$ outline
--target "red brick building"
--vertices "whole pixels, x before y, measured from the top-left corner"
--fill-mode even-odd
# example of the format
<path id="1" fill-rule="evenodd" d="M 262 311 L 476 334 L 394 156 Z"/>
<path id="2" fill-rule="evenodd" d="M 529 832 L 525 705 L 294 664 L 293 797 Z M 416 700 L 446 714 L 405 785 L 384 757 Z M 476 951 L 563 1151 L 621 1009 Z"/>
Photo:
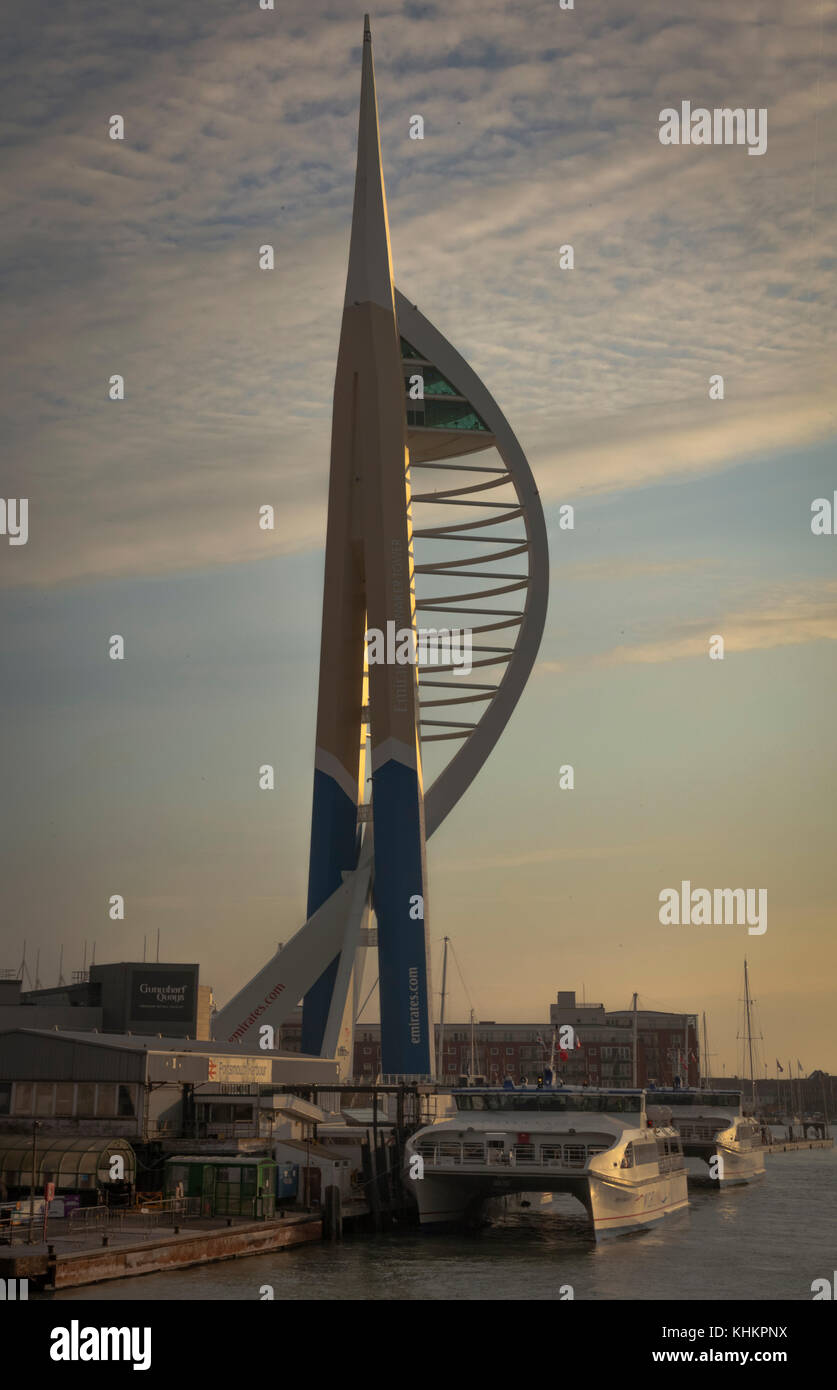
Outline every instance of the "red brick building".
<path id="1" fill-rule="evenodd" d="M 518 1083 L 523 1076 L 533 1083 L 548 1061 L 555 1032 L 555 1075 L 565 1083 L 620 1087 L 632 1085 L 633 1014 L 631 1010 L 606 1011 L 603 1004 L 578 1004 L 574 991 L 561 991 L 549 1011 L 548 1023 L 511 1023 L 483 1020 L 474 1024 L 475 1073 L 497 1084 L 508 1074 Z M 697 1015 L 637 1010 L 637 1085 L 672 1085 L 677 1075 L 685 1086 L 699 1084 L 699 1055 Z M 452 1021 L 445 1024 L 442 1076 L 451 1082 L 471 1070 L 471 1024 Z M 380 1025 L 360 1022 L 355 1032 L 354 1080 L 374 1081 L 381 1072 Z M 298 1050 L 300 1026 L 294 1021 L 283 1028 L 283 1048 Z M 573 1031 L 563 1036 L 570 1042 L 565 1060 L 560 1056 L 559 1046 L 562 1027 Z M 438 1056 L 439 1026 L 435 1030 L 435 1049 Z"/>

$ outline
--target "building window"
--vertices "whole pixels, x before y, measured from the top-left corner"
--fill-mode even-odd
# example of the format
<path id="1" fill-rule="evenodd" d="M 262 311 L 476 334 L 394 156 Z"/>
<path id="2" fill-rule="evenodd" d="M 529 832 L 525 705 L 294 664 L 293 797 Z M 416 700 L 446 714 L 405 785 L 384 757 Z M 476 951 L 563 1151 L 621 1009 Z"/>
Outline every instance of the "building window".
<path id="1" fill-rule="evenodd" d="M 505 1052 L 507 1056 L 514 1055 L 514 1047 L 506 1047 Z"/>
<path id="2" fill-rule="evenodd" d="M 77 1094 L 76 1115 L 80 1117 L 93 1117 L 95 1114 L 95 1085 L 92 1083 L 79 1083 L 77 1087 Z"/>
<path id="3" fill-rule="evenodd" d="M 114 1115 L 115 1111 L 115 1088 L 113 1084 L 110 1083 L 106 1084 L 99 1084 L 97 1089 L 96 1112 L 97 1116 L 110 1117 Z"/>
<path id="4" fill-rule="evenodd" d="M 372 1048 L 370 1047 L 364 1047 L 363 1051 L 365 1056 L 366 1055 L 371 1055 L 372 1053 Z"/>
<path id="5" fill-rule="evenodd" d="M 35 1114 L 39 1116 L 52 1116 L 54 1109 L 54 1099 L 55 1083 L 37 1082 L 35 1088 Z"/>
<path id="6" fill-rule="evenodd" d="M 495 1047 L 492 1047 L 490 1051 L 491 1051 L 491 1055 L 497 1055 L 499 1052 L 499 1048 Z"/>
<path id="7" fill-rule="evenodd" d="M 135 1116 L 135 1111 L 134 1102 L 132 1093 L 133 1087 L 125 1085 L 118 1085 L 118 1091 L 117 1112 L 119 1116 Z"/>
<path id="8" fill-rule="evenodd" d="M 55 1116 L 72 1116 L 74 1112 L 74 1082 L 61 1082 L 56 1084 Z"/>
<path id="9" fill-rule="evenodd" d="M 30 1115 L 32 1112 L 33 1098 L 33 1085 L 29 1082 L 17 1082 L 15 1085 L 15 1096 L 14 1113 L 18 1115 Z"/>

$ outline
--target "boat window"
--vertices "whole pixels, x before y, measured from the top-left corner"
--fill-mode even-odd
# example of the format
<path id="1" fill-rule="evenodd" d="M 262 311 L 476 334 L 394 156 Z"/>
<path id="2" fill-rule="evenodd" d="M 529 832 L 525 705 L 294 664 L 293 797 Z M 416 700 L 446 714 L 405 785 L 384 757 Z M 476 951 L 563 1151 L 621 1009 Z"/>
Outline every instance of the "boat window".
<path id="1" fill-rule="evenodd" d="M 618 1095 L 593 1092 L 537 1091 L 510 1090 L 484 1093 L 459 1094 L 454 1097 L 459 1111 L 480 1110 L 515 1112 L 567 1112 L 637 1114 L 640 1108 L 640 1097 L 635 1094 Z"/>
<path id="2" fill-rule="evenodd" d="M 634 1146 L 634 1150 L 635 1162 L 637 1166 L 644 1165 L 657 1162 L 658 1155 L 656 1143 L 642 1143 Z"/>
<path id="3" fill-rule="evenodd" d="M 711 1107 L 733 1107 L 737 1111 L 740 1107 L 740 1093 L 706 1092 L 691 1092 L 678 1089 L 672 1090 L 657 1090 L 648 1092 L 647 1103 L 670 1106 Z"/>

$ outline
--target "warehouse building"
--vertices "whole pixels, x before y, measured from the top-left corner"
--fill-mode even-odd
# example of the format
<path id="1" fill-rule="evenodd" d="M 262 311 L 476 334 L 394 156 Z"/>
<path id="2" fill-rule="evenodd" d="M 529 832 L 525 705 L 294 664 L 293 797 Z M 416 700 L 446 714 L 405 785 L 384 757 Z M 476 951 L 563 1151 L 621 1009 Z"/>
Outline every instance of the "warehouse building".
<path id="1" fill-rule="evenodd" d="M 15 1028 L 57 1028 L 79 1031 L 87 1029 L 110 1033 L 123 1032 L 209 1040 L 212 990 L 199 984 L 199 965 L 191 963 L 148 962 L 120 962 L 111 964 L 94 964 L 72 983 L 24 991 L 20 978 L 0 979 L 0 1030 Z"/>
<path id="2" fill-rule="evenodd" d="M 15 1029 L 0 1034 L 0 1134 L 31 1133 L 34 1120 L 44 1132 L 82 1136 L 109 1135 L 143 1143 L 156 1140 L 224 1138 L 249 1123 L 252 1135 L 270 1137 L 280 1120 L 282 1088 L 295 1084 L 327 1085 L 339 1081 L 336 1061 L 293 1054 L 249 1054 L 240 1046 L 174 1039 L 111 1034 Z"/>

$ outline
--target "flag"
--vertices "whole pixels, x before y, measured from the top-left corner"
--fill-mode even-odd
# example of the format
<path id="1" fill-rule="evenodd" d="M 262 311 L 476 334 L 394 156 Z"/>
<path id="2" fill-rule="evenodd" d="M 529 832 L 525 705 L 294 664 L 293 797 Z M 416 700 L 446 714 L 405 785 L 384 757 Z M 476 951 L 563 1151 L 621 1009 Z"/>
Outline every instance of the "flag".
<path id="1" fill-rule="evenodd" d="M 803 1073 L 804 1070 L 800 1061 L 797 1058 L 797 1067 L 798 1073 Z"/>
<path id="2" fill-rule="evenodd" d="M 784 1069 L 778 1059 L 776 1059 L 776 1066 L 778 1071 L 783 1073 Z"/>
<path id="3" fill-rule="evenodd" d="M 568 1061 L 569 1054 L 565 1049 L 561 1049 L 559 1053 L 561 1060 L 565 1062 Z"/>

